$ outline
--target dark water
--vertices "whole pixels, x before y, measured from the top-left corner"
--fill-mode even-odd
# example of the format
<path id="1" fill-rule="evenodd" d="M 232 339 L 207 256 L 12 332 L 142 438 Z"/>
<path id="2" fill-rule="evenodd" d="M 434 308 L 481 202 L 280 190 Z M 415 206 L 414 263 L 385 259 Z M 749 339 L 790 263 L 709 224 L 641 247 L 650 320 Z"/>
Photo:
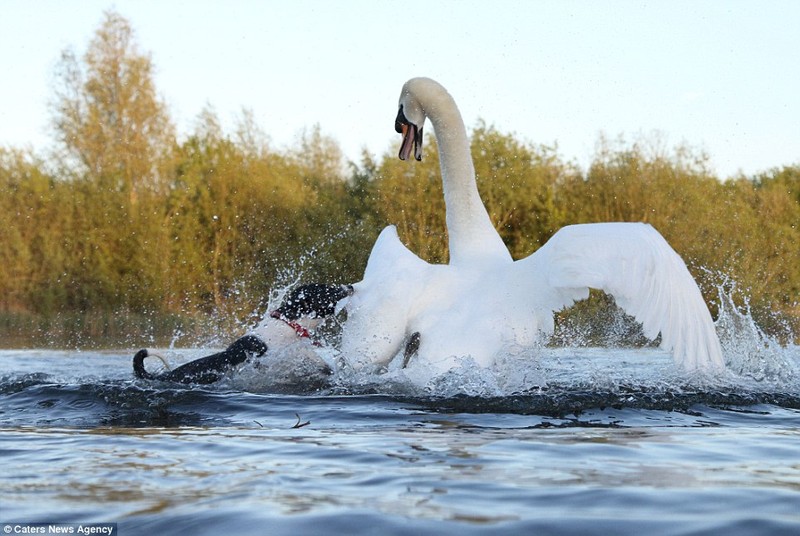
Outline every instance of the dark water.
<path id="1" fill-rule="evenodd" d="M 667 355 L 655 350 L 558 349 L 520 357 L 489 373 L 466 369 L 429 383 L 416 384 L 396 371 L 372 378 L 341 377 L 331 389 L 311 395 L 281 395 L 260 391 L 258 382 L 235 377 L 221 385 L 205 389 L 131 380 L 129 351 L 110 352 L 0 351 L 0 522 L 118 522 L 121 534 L 497 534 L 800 534 L 800 390 L 797 375 L 800 352 L 794 347 L 767 351 L 751 359 L 727 355 L 737 370 L 717 379 L 686 377 L 674 371 Z M 179 362 L 203 351 L 172 351 L 168 356 Z"/>

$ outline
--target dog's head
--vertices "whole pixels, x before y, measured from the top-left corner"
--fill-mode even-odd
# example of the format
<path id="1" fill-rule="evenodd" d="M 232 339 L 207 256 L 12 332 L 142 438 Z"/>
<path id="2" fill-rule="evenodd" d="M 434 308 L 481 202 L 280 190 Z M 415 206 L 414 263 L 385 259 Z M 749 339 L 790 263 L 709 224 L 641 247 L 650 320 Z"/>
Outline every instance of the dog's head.
<path id="1" fill-rule="evenodd" d="M 272 314 L 284 320 L 295 321 L 302 318 L 321 319 L 333 315 L 336 311 L 336 306 L 339 301 L 353 294 L 353 287 L 349 285 L 306 284 L 295 289 L 284 299 L 282 305 Z"/>

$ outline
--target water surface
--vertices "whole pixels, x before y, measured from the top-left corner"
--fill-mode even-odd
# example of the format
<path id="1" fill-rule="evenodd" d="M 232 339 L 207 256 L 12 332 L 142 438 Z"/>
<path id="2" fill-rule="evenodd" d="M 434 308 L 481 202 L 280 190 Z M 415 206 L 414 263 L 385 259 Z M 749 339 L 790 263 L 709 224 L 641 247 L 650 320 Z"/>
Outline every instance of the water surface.
<path id="1" fill-rule="evenodd" d="M 130 352 L 0 351 L 0 451 L 2 458 L 0 521 L 118 522 L 121 534 L 319 534 L 498 533 L 797 534 L 800 529 L 800 395 L 796 378 L 797 349 L 778 351 L 781 363 L 757 363 L 751 371 L 713 380 L 688 377 L 674 370 L 667 354 L 651 349 L 546 349 L 536 355 L 519 355 L 491 374 L 466 368 L 421 387 L 394 370 L 379 377 L 342 377 L 329 389 L 314 394 L 290 395 L 258 391 L 259 382 L 235 377 L 206 389 L 131 379 Z M 207 350 L 172 350 L 168 357 L 179 362 L 202 354 Z"/>

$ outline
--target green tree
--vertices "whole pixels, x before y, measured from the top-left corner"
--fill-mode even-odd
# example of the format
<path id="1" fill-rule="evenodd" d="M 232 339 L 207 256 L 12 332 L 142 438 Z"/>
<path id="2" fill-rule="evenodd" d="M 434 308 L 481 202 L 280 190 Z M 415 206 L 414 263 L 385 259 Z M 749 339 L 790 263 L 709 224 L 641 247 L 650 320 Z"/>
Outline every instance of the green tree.
<path id="1" fill-rule="evenodd" d="M 753 232 L 749 234 L 747 264 L 739 277 L 746 281 L 748 291 L 756 302 L 762 302 L 766 308 L 793 312 L 796 317 L 800 318 L 800 253 L 800 167 L 789 166 L 759 174 L 751 180 L 741 179 L 734 181 L 735 189 L 753 215 Z"/>
<path id="2" fill-rule="evenodd" d="M 164 105 L 156 95 L 150 58 L 139 51 L 129 22 L 115 12 L 107 12 L 81 60 L 70 49 L 63 52 L 56 74 L 57 82 L 52 106 L 54 131 L 60 145 L 57 173 L 66 183 L 68 207 L 59 214 L 70 216 L 59 234 L 65 250 L 56 273 L 64 294 L 63 306 L 77 310 L 159 310 L 163 258 L 151 252 L 165 241 L 165 230 L 159 226 L 164 216 L 157 208 L 168 183 L 174 139 L 173 129 Z"/>
<path id="3" fill-rule="evenodd" d="M 165 181 L 164 171 L 174 141 L 174 129 L 163 103 L 157 96 L 153 79 L 153 66 L 149 56 L 139 52 L 133 31 L 128 21 L 111 10 L 105 16 L 81 61 L 70 49 L 63 51 L 57 73 L 58 83 L 52 105 L 56 135 L 66 154 L 95 185 L 101 188 L 126 193 L 132 203 L 145 191 L 160 191 Z"/>
<path id="4" fill-rule="evenodd" d="M 437 145 L 433 136 L 428 135 L 424 141 L 425 157 L 421 162 L 400 161 L 395 153 L 383 155 L 382 161 L 375 171 L 370 198 L 373 203 L 374 221 L 381 227 L 387 224 L 393 224 L 397 226 L 400 238 L 410 250 L 429 262 L 444 263 L 448 261 L 447 237 L 445 221 L 445 208 Z"/>
<path id="5" fill-rule="evenodd" d="M 62 234 L 60 226 L 63 221 L 57 208 L 63 198 L 56 193 L 57 183 L 43 172 L 43 163 L 24 151 L 0 149 L 0 226 L 3 230 L 0 246 L 0 257 L 5 260 L 0 265 L 0 308 L 4 311 L 29 311 L 32 304 L 38 304 L 38 312 L 49 312 L 53 306 L 54 296 L 47 296 L 47 283 L 53 272 L 53 263 L 59 263 L 64 251 L 58 241 Z"/>
<path id="6" fill-rule="evenodd" d="M 480 122 L 471 135 L 471 151 L 474 159 L 479 190 L 492 220 L 515 259 L 525 257 L 543 245 L 558 228 L 564 217 L 555 202 L 557 186 L 566 177 L 578 172 L 571 167 L 563 163 L 557 155 L 556 149 L 544 146 L 532 147 L 524 145 L 510 134 L 503 134 Z"/>
<path id="7" fill-rule="evenodd" d="M 322 133 L 319 124 L 315 124 L 310 131 L 304 130 L 300 137 L 298 148 L 291 153 L 297 165 L 301 170 L 306 180 L 318 181 L 341 180 L 344 174 L 343 155 L 338 143 L 332 138 Z"/>

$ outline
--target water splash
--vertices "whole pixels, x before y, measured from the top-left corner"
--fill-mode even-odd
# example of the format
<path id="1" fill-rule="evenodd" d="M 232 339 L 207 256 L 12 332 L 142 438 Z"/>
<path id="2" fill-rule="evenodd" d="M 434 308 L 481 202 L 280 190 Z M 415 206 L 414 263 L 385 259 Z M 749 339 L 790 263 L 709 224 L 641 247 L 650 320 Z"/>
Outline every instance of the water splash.
<path id="1" fill-rule="evenodd" d="M 743 307 L 736 307 L 734 297 L 740 290 L 726 277 L 718 286 L 719 314 L 715 324 L 728 368 L 723 374 L 688 373 L 675 366 L 670 353 L 657 347 L 657 341 L 642 341 L 640 326 L 611 301 L 594 318 L 580 317 L 575 321 L 565 321 L 547 345 L 526 348 L 507 347 L 490 368 L 478 367 L 468 356 L 461 358 L 458 366 L 443 374 L 437 374 L 423 363 L 412 362 L 406 370 L 401 367 L 402 359 L 396 359 L 384 370 L 355 372 L 348 368 L 337 370 L 334 383 L 344 393 L 382 393 L 447 397 L 462 396 L 491 398 L 524 395 L 555 390 L 618 393 L 656 393 L 656 397 L 699 392 L 716 393 L 743 390 L 766 393 L 795 393 L 800 391 L 800 347 L 793 344 L 782 345 L 777 338 L 767 334 L 756 324 L 746 299 Z"/>
<path id="2" fill-rule="evenodd" d="M 768 335 L 759 327 L 753 318 L 748 297 L 743 295 L 744 305 L 740 308 L 735 305 L 734 296 L 738 291 L 737 286 L 728 281 L 718 286 L 719 312 L 715 325 L 729 370 L 740 376 L 747 377 L 760 382 L 766 381 L 773 382 L 790 381 L 798 375 L 798 356 L 800 348 L 789 341 L 786 346 L 781 345 L 777 337 Z"/>
<path id="3" fill-rule="evenodd" d="M 562 318 L 553 337 L 544 345 L 536 347 L 506 347 L 492 367 L 480 368 L 467 356 L 461 358 L 457 367 L 444 374 L 437 374 L 423 363 L 413 361 L 408 368 L 402 368 L 402 359 L 396 359 L 384 370 L 358 370 L 348 365 L 348 358 L 335 351 L 343 317 L 330 318 L 318 331 L 327 346 L 316 351 L 334 372 L 327 381 L 321 381 L 311 365 L 288 350 L 239 371 L 227 387 L 258 393 L 275 392 L 361 394 L 378 394 L 439 397 L 468 396 L 488 398 L 527 395 L 555 390 L 618 393 L 665 393 L 746 389 L 774 393 L 799 391 L 800 349 L 794 344 L 781 345 L 778 339 L 765 333 L 754 320 L 748 301 L 730 278 L 715 274 L 719 282 L 716 286 L 719 313 L 716 325 L 727 364 L 725 374 L 711 376 L 685 372 L 675 367 L 670 354 L 657 348 L 657 342 L 644 340 L 639 324 L 616 305 L 610 297 L 599 297 L 600 308 L 594 305 Z M 296 265 L 285 269 L 269 296 L 268 311 L 278 307 L 287 292 L 306 278 L 306 264 L 316 256 L 317 248 L 311 248 Z M 242 325 L 242 334 L 250 327 Z M 737 307 L 737 299 L 745 305 Z"/>

